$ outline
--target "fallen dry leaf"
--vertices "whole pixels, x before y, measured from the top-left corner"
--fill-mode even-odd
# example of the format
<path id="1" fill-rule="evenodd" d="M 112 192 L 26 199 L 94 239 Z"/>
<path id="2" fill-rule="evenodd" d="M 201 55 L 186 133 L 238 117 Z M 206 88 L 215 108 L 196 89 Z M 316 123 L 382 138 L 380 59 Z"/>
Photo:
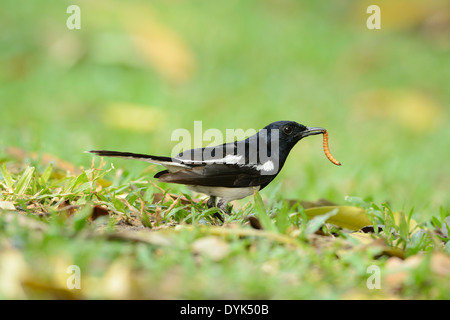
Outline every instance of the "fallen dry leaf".
<path id="1" fill-rule="evenodd" d="M 77 300 L 82 298 L 81 291 L 68 289 L 67 287 L 61 287 L 55 284 L 50 283 L 41 281 L 30 276 L 28 276 L 22 283 L 23 288 L 24 288 L 27 295 L 40 297 L 38 298 L 43 299 L 48 299 L 71 300 Z"/>
<path id="2" fill-rule="evenodd" d="M 247 218 L 252 228 L 259 230 L 262 230 L 263 228 L 259 219 L 254 216 L 250 216 Z"/>
<path id="3" fill-rule="evenodd" d="M 336 209 L 338 210 L 337 213 L 329 217 L 326 222 L 333 224 L 339 227 L 351 230 L 358 230 L 365 226 L 369 225 L 372 223 L 367 216 L 366 210 L 361 208 L 350 206 L 325 206 L 321 207 L 313 207 L 305 210 L 305 214 L 310 218 L 326 214 Z"/>
<path id="4" fill-rule="evenodd" d="M 375 257 L 378 258 L 382 256 L 397 257 L 401 259 L 405 259 L 405 252 L 401 249 L 388 246 L 385 240 L 380 238 L 373 238 L 370 234 L 361 232 L 354 232 L 347 235 L 357 240 L 363 245 L 358 247 L 353 248 L 356 250 L 368 251 L 366 250 L 374 249 L 378 252 Z"/>
<path id="5" fill-rule="evenodd" d="M 16 209 L 13 203 L 9 201 L 0 201 L 0 210 L 8 210 L 15 211 Z"/>
<path id="6" fill-rule="evenodd" d="M 76 211 L 79 207 L 80 206 L 75 206 L 71 205 L 70 201 L 66 199 L 58 205 L 58 211 L 63 212 L 65 212 L 68 216 L 72 216 Z"/>
<path id="7" fill-rule="evenodd" d="M 284 200 L 290 205 L 288 206 L 292 207 L 297 204 L 300 203 L 303 208 L 306 209 L 315 207 L 332 206 L 336 206 L 337 204 L 330 201 L 326 199 L 322 198 L 316 201 L 301 201 L 294 199 L 290 199 Z"/>
<path id="8" fill-rule="evenodd" d="M 205 255 L 212 259 L 212 260 L 217 261 L 221 260 L 226 257 L 229 253 L 230 249 L 229 244 L 222 240 L 216 236 L 207 236 L 196 240 L 192 243 L 191 247 L 194 253 Z"/>
<path id="9" fill-rule="evenodd" d="M 103 207 L 99 206 L 94 206 L 93 209 L 91 216 L 92 221 L 93 220 L 97 220 L 96 219 L 102 216 L 109 216 L 109 211 Z"/>

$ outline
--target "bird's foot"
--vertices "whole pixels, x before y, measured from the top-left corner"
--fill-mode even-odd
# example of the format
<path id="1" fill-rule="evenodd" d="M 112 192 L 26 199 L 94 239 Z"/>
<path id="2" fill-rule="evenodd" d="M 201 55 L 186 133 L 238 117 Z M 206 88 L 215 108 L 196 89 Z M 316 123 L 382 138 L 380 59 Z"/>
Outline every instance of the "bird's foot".
<path id="1" fill-rule="evenodd" d="M 216 207 L 216 197 L 211 195 L 206 204 L 208 209 Z M 219 212 L 215 212 L 217 213 L 214 213 L 214 216 L 219 219 L 223 224 L 224 220 L 222 216 Z"/>
<path id="2" fill-rule="evenodd" d="M 223 199 L 220 199 L 217 204 L 217 207 L 223 212 L 229 215 L 231 215 L 231 208 L 229 211 L 227 207 L 228 205 L 228 201 Z"/>
<path id="3" fill-rule="evenodd" d="M 210 197 L 207 202 L 207 208 L 212 208 L 216 206 L 216 197 L 214 196 L 210 196 Z"/>
<path id="4" fill-rule="evenodd" d="M 221 199 L 217 202 L 217 207 L 216 204 L 216 197 L 211 195 L 206 204 L 208 209 L 216 207 L 220 209 L 220 211 L 229 215 L 231 215 L 231 210 L 228 210 L 228 201 Z M 218 212 L 217 212 L 213 215 L 216 217 L 223 223 L 224 221 L 224 219 L 222 215 Z"/>

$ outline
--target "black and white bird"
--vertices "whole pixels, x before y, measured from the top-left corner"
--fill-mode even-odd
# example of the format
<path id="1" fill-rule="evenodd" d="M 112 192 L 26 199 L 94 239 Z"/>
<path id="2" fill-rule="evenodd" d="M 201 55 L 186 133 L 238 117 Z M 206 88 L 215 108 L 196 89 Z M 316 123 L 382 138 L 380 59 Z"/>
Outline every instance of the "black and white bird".
<path id="1" fill-rule="evenodd" d="M 291 150 L 301 139 L 311 135 L 323 134 L 325 129 L 318 127 L 308 127 L 292 121 L 278 121 L 270 124 L 255 134 L 243 140 L 227 143 L 213 147 L 198 148 L 185 151 L 174 157 L 157 156 L 127 152 L 100 150 L 87 151 L 100 156 L 127 158 L 140 160 L 163 166 L 167 169 L 159 172 L 153 177 L 162 182 L 183 184 L 193 191 L 211 196 L 207 203 L 208 208 L 216 206 L 216 199 L 218 198 L 217 208 L 228 213 L 227 206 L 229 201 L 241 199 L 253 194 L 255 189 L 262 190 L 276 177 L 282 168 Z"/>

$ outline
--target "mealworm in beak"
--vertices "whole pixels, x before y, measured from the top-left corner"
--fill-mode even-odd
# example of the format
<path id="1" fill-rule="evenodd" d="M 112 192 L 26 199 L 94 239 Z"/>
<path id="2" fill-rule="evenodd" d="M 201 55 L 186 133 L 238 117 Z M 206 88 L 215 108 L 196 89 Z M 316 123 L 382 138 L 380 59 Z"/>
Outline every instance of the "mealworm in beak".
<path id="1" fill-rule="evenodd" d="M 329 150 L 328 141 L 328 132 L 325 130 L 323 133 L 323 146 L 324 152 L 328 159 L 334 164 L 339 166 L 342 164 L 334 158 L 331 154 Z"/>

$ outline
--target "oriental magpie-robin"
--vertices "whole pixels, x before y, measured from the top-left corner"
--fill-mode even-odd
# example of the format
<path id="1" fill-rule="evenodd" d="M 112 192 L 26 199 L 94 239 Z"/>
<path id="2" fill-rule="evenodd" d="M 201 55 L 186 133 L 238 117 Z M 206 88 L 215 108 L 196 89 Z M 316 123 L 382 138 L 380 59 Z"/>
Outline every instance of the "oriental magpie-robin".
<path id="1" fill-rule="evenodd" d="M 174 157 L 155 156 L 135 153 L 101 150 L 93 150 L 88 152 L 101 156 L 106 156 L 136 159 L 164 166 L 167 169 L 159 172 L 154 176 L 162 182 L 185 184 L 191 190 L 209 195 L 207 206 L 212 207 L 216 206 L 216 197 L 219 198 L 217 207 L 227 213 L 227 205 L 229 201 L 241 199 L 250 195 L 256 190 L 261 190 L 265 187 L 275 178 L 282 168 L 290 151 L 298 141 L 305 137 L 324 133 L 325 129 L 318 127 L 308 127 L 292 121 L 278 121 L 270 124 L 255 134 L 244 140 L 227 143 L 218 146 L 193 149 L 185 151 Z"/>

